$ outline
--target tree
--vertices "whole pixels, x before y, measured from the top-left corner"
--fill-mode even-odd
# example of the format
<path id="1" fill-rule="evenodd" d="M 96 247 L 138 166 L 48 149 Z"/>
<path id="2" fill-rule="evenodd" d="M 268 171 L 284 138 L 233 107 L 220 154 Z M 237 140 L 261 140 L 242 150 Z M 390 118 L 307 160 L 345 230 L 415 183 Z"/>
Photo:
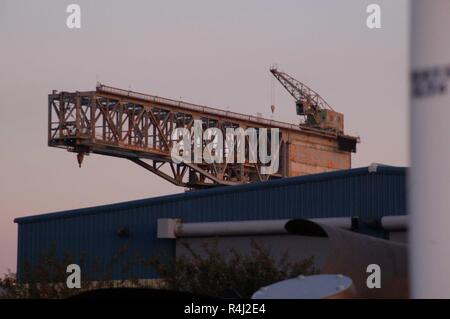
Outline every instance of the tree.
<path id="1" fill-rule="evenodd" d="M 187 256 L 179 257 L 172 263 L 163 260 L 159 257 L 151 259 L 149 263 L 165 281 L 167 289 L 187 292 L 218 297 L 225 297 L 230 296 L 230 292 L 234 293 L 236 297 L 248 298 L 261 287 L 300 275 L 309 275 L 317 272 L 314 266 L 313 257 L 308 258 L 301 261 L 293 262 L 289 261 L 288 253 L 284 252 L 278 261 L 272 257 L 269 249 L 255 241 L 251 242 L 251 250 L 249 254 L 241 254 L 237 250 L 229 248 L 226 253 L 218 250 L 218 240 L 212 243 L 202 245 L 203 252 L 194 251 L 187 242 L 183 244 L 189 253 Z"/>

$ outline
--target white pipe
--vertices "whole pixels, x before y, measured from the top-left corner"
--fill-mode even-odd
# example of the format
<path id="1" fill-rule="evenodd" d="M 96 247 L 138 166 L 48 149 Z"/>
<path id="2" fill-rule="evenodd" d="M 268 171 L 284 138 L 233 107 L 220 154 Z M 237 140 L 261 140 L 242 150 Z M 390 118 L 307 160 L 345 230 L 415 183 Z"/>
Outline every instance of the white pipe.
<path id="1" fill-rule="evenodd" d="M 258 220 L 214 222 L 182 223 L 180 219 L 158 219 L 157 236 L 159 238 L 196 237 L 227 236 L 265 235 L 276 234 L 286 234 L 285 225 L 290 219 L 274 220 Z M 384 230 L 391 231 L 404 231 L 408 230 L 408 216 L 385 216 L 381 218 L 381 226 Z M 308 219 L 314 222 L 333 227 L 349 230 L 352 228 L 352 217 L 337 217 L 335 218 L 316 218 Z"/>
<path id="2" fill-rule="evenodd" d="M 236 236 L 259 235 L 282 234 L 286 234 L 285 226 L 289 219 L 283 219 L 281 220 L 262 220 L 240 221 L 214 222 L 186 223 L 180 223 L 175 231 L 175 237 L 198 237 L 221 236 Z M 331 226 L 347 229 L 351 229 L 351 218 L 349 217 L 337 218 L 323 218 L 311 219 L 312 221 Z"/>
<path id="3" fill-rule="evenodd" d="M 264 234 L 282 234 L 287 232 L 284 227 L 288 220 L 256 220 L 254 221 L 239 221 L 217 222 L 184 223 L 180 224 L 176 230 L 176 237 L 197 237 L 220 236 L 238 236 Z"/>
<path id="4" fill-rule="evenodd" d="M 408 230 L 409 219 L 408 216 L 383 216 L 381 219 L 381 226 L 384 230 L 389 231 L 404 231 Z"/>
<path id="5" fill-rule="evenodd" d="M 410 244 L 411 294 L 412 298 L 450 298 L 450 168 L 450 146 L 448 141 L 450 136 L 450 44 L 449 38 L 450 28 L 450 0 L 435 0 L 431 1 L 413 0 L 411 4 L 411 65 L 413 73 L 412 81 L 411 118 L 410 132 L 411 140 L 411 167 L 409 179 L 409 206 L 411 218 Z"/>

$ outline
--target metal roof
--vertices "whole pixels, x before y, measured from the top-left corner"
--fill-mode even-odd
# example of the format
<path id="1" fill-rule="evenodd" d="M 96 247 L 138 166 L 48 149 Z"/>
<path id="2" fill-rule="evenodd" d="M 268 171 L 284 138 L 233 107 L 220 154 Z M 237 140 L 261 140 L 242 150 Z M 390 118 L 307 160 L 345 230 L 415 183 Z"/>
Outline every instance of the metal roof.
<path id="1" fill-rule="evenodd" d="M 404 177 L 406 171 L 405 167 L 379 166 L 375 170 L 371 167 L 367 167 L 316 174 L 272 180 L 264 182 L 239 185 L 230 187 L 228 186 L 214 188 L 198 191 L 188 192 L 152 198 L 130 201 L 98 206 L 43 214 L 22 217 L 14 219 L 14 222 L 20 224 L 44 221 L 52 219 L 56 219 L 94 214 L 106 213 L 125 209 L 129 209 L 168 203 L 174 203 L 182 201 L 199 200 L 206 197 L 221 195 L 243 194 L 247 192 L 262 191 L 268 191 L 295 185 L 310 184 L 325 182 L 329 183 L 346 178 L 350 178 L 374 175 L 370 178 L 373 179 L 377 176 L 399 176 Z M 402 185 L 394 185 L 390 184 L 385 186 L 393 187 L 398 190 L 405 187 L 403 181 L 397 181 Z M 403 202 L 402 207 L 405 207 Z M 377 214 L 377 212 L 371 212 Z"/>

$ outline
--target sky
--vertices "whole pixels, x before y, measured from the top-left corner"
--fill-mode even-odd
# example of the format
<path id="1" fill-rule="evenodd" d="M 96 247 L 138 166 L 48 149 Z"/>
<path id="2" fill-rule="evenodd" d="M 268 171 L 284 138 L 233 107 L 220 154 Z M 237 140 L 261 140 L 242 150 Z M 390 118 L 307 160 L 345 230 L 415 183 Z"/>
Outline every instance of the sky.
<path id="1" fill-rule="evenodd" d="M 217 1 L 205 0 L 179 1 L 44 0 L 40 1 L 0 0 L 0 231 L 0 275 L 10 269 L 15 272 L 17 245 L 17 226 L 12 220 L 17 217 L 183 192 L 178 188 L 125 160 L 97 155 L 88 156 L 79 169 L 74 154 L 47 146 L 47 96 L 53 89 L 70 91 L 94 90 L 97 80 L 109 85 L 253 115 L 261 113 L 270 119 L 270 104 L 276 104 L 275 120 L 296 123 L 294 101 L 278 83 L 273 84 L 268 68 L 273 64 L 319 92 L 335 110 L 345 114 L 345 131 L 362 139 L 352 159 L 353 167 L 366 166 L 373 162 L 399 166 L 409 166 L 408 125 L 408 21 L 407 0 L 344 0 Z M 366 25 L 366 6 L 374 2 L 381 6 L 382 29 L 369 29 Z M 71 2 L 81 6 L 81 29 L 68 29 L 66 8 Z"/>

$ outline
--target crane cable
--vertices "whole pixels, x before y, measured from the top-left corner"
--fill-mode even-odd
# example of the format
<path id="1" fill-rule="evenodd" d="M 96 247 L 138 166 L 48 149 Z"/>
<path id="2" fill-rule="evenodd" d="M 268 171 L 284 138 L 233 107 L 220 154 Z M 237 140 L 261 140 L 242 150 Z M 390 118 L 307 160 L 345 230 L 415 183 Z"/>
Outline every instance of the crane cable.
<path id="1" fill-rule="evenodd" d="M 270 102 L 271 114 L 272 120 L 274 115 L 275 109 L 275 80 L 272 76 L 271 79 L 270 96 Z"/>

